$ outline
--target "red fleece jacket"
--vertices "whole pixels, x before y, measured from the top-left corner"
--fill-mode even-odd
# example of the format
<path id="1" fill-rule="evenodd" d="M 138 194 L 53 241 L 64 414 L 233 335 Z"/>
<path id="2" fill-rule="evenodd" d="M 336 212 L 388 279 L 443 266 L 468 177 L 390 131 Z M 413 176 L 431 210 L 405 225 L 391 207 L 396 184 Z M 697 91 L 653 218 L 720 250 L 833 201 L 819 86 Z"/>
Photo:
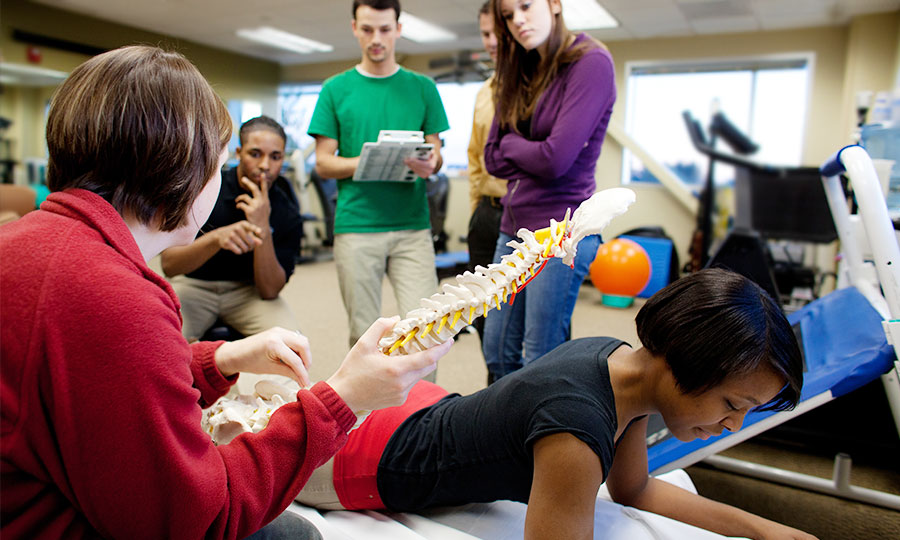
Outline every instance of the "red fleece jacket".
<path id="1" fill-rule="evenodd" d="M 101 197 L 81 189 L 52 194 L 40 209 L 0 229 L 0 473 L 0 536 L 6 538 L 244 538 L 286 509 L 313 471 L 343 445 L 356 418 L 337 394 L 324 382 L 298 394 L 299 402 L 279 408 L 264 431 L 240 436 L 228 445 L 216 447 L 200 428 L 201 410 L 226 392 L 231 383 L 216 368 L 212 357 L 219 343 L 187 343 L 181 335 L 180 304 L 168 283 L 147 266 L 131 233 L 118 213 Z"/>

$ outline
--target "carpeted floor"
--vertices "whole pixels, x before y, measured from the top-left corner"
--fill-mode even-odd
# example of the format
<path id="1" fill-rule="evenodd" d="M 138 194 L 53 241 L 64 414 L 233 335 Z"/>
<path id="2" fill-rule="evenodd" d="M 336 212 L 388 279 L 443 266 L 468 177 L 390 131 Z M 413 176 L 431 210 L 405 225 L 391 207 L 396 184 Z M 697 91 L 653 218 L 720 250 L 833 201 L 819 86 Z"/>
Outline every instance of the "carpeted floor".
<path id="1" fill-rule="evenodd" d="M 821 540 L 876 539 L 900 539 L 900 512 L 855 502 L 715 470 L 701 464 L 686 468 L 700 494 L 808 532 Z M 758 454 L 762 461 L 768 462 L 767 453 Z M 803 460 L 802 455 L 794 459 Z"/>

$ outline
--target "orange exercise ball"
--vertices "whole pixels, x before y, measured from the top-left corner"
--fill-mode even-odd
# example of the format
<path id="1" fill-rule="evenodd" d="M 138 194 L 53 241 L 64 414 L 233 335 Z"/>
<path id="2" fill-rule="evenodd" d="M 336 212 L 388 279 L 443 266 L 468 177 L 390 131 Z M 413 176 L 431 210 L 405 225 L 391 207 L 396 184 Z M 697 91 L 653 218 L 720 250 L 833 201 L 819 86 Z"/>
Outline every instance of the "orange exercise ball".
<path id="1" fill-rule="evenodd" d="M 648 285 L 651 273 L 651 265 L 649 256 L 641 245 L 634 241 L 626 238 L 618 238 L 602 244 L 599 248 L 596 256 L 589 269 L 590 277 L 594 286 L 603 293 L 603 303 L 615 307 L 627 307 L 631 305 L 635 296 Z"/>

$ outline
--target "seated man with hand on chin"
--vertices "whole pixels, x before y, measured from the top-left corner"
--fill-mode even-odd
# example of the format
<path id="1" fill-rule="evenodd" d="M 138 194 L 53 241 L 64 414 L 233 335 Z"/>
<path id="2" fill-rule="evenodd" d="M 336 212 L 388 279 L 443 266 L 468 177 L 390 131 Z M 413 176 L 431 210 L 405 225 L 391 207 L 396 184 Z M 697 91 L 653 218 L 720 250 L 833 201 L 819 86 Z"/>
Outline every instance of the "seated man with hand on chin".
<path id="1" fill-rule="evenodd" d="M 222 187 L 214 209 L 192 244 L 168 248 L 161 255 L 162 270 L 171 281 L 182 304 L 183 334 L 189 341 L 200 338 L 219 318 L 243 335 L 252 335 L 274 326 L 295 330 L 299 327 L 291 309 L 279 295 L 293 271 L 302 233 L 299 206 L 288 180 L 279 175 L 284 158 L 286 136 L 282 126 L 269 117 L 261 116 L 247 121 L 240 127 L 240 146 L 235 150 L 239 165 L 222 173 Z"/>

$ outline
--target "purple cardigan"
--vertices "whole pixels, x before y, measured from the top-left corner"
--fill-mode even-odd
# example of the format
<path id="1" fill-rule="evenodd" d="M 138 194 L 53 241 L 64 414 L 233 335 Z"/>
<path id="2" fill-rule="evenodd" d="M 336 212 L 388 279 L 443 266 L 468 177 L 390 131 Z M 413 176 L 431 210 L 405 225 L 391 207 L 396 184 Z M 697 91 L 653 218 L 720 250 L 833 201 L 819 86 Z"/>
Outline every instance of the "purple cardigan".
<path id="1" fill-rule="evenodd" d="M 616 96 L 613 59 L 605 48 L 598 47 L 587 52 L 575 63 L 563 67 L 541 96 L 531 119 L 531 133 L 527 138 L 512 131 L 500 129 L 495 115 L 485 149 L 485 162 L 488 172 L 496 177 L 509 179 L 507 194 L 502 199 L 504 207 L 500 231 L 513 236 L 522 227 L 532 230 L 548 227 L 550 218 L 561 221 L 568 207 L 573 210 L 596 191 L 595 169 Z M 580 34 L 574 43 L 590 39 L 586 34 Z"/>

